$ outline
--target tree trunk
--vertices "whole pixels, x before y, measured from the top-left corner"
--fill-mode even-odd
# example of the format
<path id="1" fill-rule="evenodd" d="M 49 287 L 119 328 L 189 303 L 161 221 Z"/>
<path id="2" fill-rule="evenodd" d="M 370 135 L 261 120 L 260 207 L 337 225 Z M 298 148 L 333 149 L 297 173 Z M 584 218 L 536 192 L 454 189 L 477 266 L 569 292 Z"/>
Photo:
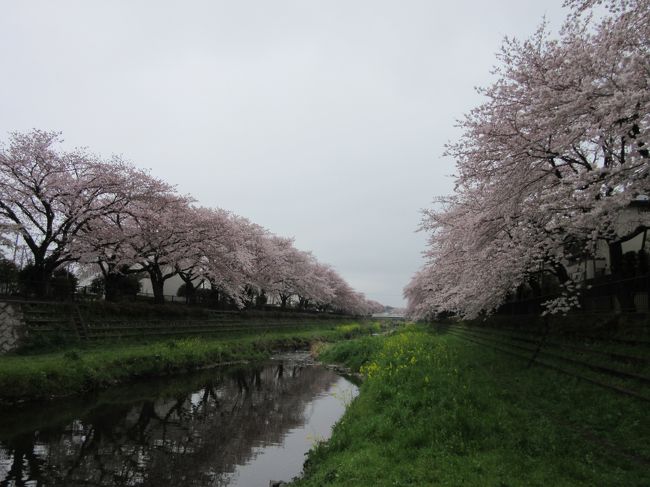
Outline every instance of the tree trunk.
<path id="1" fill-rule="evenodd" d="M 119 288 L 119 276 L 114 273 L 110 273 L 105 276 L 104 280 L 105 286 L 105 300 L 110 302 L 114 302 L 118 300 Z"/>
<path id="2" fill-rule="evenodd" d="M 32 291 L 36 297 L 41 298 L 46 298 L 50 293 L 50 289 L 49 282 L 52 276 L 52 271 L 48 271 L 48 269 L 44 266 L 34 269 L 33 276 L 29 276 L 33 279 L 30 286 Z"/>
<path id="3" fill-rule="evenodd" d="M 633 280 L 626 282 L 624 272 L 622 245 L 622 241 L 618 241 L 609 243 L 610 265 L 613 280 L 622 282 L 613 283 L 613 291 L 619 303 L 622 312 L 635 312 Z"/>
<path id="4" fill-rule="evenodd" d="M 186 303 L 191 305 L 196 304 L 196 289 L 194 285 L 191 280 L 185 282 L 186 286 L 185 292 L 186 294 Z"/>
<path id="5" fill-rule="evenodd" d="M 533 294 L 533 297 L 538 297 L 542 295 L 542 289 L 539 280 L 539 275 L 535 274 L 528 277 L 527 283 L 531 289 Z"/>
<path id="6" fill-rule="evenodd" d="M 565 266 L 559 263 L 553 263 L 552 266 L 553 272 L 556 276 L 561 284 L 563 284 L 570 280 L 570 278 L 566 269 Z"/>
<path id="7" fill-rule="evenodd" d="M 267 296 L 264 290 L 262 290 L 256 298 L 255 302 L 257 307 L 263 309 L 267 302 L 268 301 Z"/>
<path id="8" fill-rule="evenodd" d="M 48 297 L 49 291 L 49 282 L 55 268 L 48 264 L 47 260 L 40 256 L 35 256 L 34 264 L 24 269 L 22 277 L 23 286 L 23 290 L 28 296 L 32 296 L 38 298 L 44 298 Z"/>
<path id="9" fill-rule="evenodd" d="M 185 285 L 185 298 L 186 304 L 196 304 L 196 288 L 191 277 L 184 276 L 183 272 L 179 274 Z"/>
<path id="10" fill-rule="evenodd" d="M 150 271 L 149 273 L 153 291 L 155 304 L 164 304 L 165 301 L 164 296 L 164 281 L 163 277 L 154 271 Z"/>

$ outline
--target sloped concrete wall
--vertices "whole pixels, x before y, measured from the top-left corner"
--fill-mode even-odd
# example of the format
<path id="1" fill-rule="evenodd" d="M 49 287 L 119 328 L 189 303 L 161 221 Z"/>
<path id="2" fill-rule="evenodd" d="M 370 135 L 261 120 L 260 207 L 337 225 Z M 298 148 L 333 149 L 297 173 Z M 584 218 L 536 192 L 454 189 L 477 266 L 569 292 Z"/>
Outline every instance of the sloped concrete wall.
<path id="1" fill-rule="evenodd" d="M 25 332 L 25 327 L 22 313 L 18 304 L 14 304 L 6 302 L 0 302 L 0 355 L 14 350 L 18 347 Z"/>

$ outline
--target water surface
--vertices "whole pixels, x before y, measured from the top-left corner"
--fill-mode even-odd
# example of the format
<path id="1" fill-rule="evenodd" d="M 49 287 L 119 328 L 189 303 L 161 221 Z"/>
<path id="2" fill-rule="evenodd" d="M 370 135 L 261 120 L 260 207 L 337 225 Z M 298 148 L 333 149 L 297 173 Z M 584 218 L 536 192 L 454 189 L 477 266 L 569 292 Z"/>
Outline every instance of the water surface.
<path id="1" fill-rule="evenodd" d="M 261 365 L 212 370 L 153 382 L 112 389 L 92 398 L 80 398 L 0 411 L 0 486 L 268 486 L 270 480 L 288 480 L 300 474 L 305 454 L 315 442 L 328 438 L 333 425 L 342 415 L 346 405 L 357 393 L 357 388 L 346 379 L 321 366 L 309 364 L 305 356 L 282 356 Z"/>

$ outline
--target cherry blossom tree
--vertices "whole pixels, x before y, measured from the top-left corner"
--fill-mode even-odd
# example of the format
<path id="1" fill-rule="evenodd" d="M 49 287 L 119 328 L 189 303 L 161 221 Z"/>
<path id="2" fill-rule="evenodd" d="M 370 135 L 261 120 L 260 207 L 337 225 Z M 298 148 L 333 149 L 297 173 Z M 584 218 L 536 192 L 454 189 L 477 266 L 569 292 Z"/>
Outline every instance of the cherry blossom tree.
<path id="1" fill-rule="evenodd" d="M 251 265 L 252 256 L 247 246 L 247 239 L 250 235 L 248 231 L 251 225 L 249 221 L 225 210 L 200 207 L 189 210 L 192 216 L 190 220 L 194 231 L 188 234 L 186 252 L 176 264 L 176 269 L 186 286 L 186 292 L 190 300 L 197 280 L 210 282 L 217 301 L 219 292 L 233 299 L 239 305 L 239 298 L 242 294 Z"/>
<path id="2" fill-rule="evenodd" d="M 16 235 L 23 239 L 32 254 L 33 278 L 39 283 L 34 292 L 44 296 L 47 283 L 58 268 L 70 263 L 80 264 L 84 270 L 99 269 L 104 279 L 106 299 L 113 299 L 124 274 L 147 273 L 151 282 L 156 303 L 164 303 L 164 283 L 177 273 L 184 282 L 189 302 L 193 301 L 194 289 L 199 282 L 209 282 L 215 295 L 225 297 L 238 307 L 265 303 L 268 296 L 278 296 L 282 309 L 297 298 L 299 307 L 306 309 L 310 306 L 361 315 L 376 307 L 353 289 L 329 267 L 318 262 L 312 254 L 295 248 L 292 239 L 277 236 L 260 226 L 225 210 L 192 206 L 194 201 L 191 197 L 178 194 L 174 187 L 115 157 L 106 161 L 82 149 L 63 151 L 57 146 L 61 142 L 59 133 L 34 130 L 26 134 L 12 133 L 8 146 L 0 146 L 0 245 L 11 246 Z"/>
<path id="3" fill-rule="evenodd" d="M 363 315 L 369 314 L 369 308 L 364 295 L 354 290 L 333 268 L 326 266 L 322 270 L 331 292 L 325 299 L 317 301 L 319 308 L 323 311 L 331 311 L 342 314 Z"/>
<path id="4" fill-rule="evenodd" d="M 288 302 L 295 293 L 294 284 L 299 279 L 300 267 L 298 260 L 300 256 L 299 252 L 294 246 L 293 239 L 269 234 L 263 247 L 264 252 L 257 261 L 258 267 L 258 273 L 254 281 L 261 294 L 267 299 L 269 295 L 277 295 L 281 302 L 280 308 L 285 310 Z"/>
<path id="5" fill-rule="evenodd" d="M 307 267 L 303 278 L 299 283 L 296 292 L 298 299 L 298 308 L 303 309 L 316 308 L 323 303 L 329 303 L 334 299 L 335 291 L 331 286 L 327 278 L 329 269 L 329 266 L 319 262 L 310 254 L 310 258 L 306 263 Z"/>
<path id="6" fill-rule="evenodd" d="M 59 133 L 34 130 L 27 133 L 11 133 L 8 145 L 0 146 L 0 228 L 12 230 L 18 233 L 31 253 L 32 267 L 33 292 L 41 296 L 46 292 L 45 287 L 54 270 L 79 258 L 70 249 L 71 242 L 84 232 L 92 222 L 100 218 L 120 212 L 128 200 L 123 173 L 135 173 L 134 169 L 118 158 L 105 161 L 83 149 L 64 151 L 57 146 L 61 141 Z"/>
<path id="7" fill-rule="evenodd" d="M 142 274 L 139 258 L 135 245 L 142 235 L 138 220 L 149 213 L 147 209 L 164 207 L 168 201 L 176 201 L 175 190 L 172 186 L 150 175 L 146 172 L 127 167 L 119 174 L 122 181 L 122 191 L 125 199 L 119 210 L 99 216 L 88 223 L 83 232 L 79 233 L 70 243 L 70 251 L 87 270 L 87 274 L 94 275 L 98 267 L 105 282 L 105 298 L 110 301 L 116 298 L 124 274 Z"/>
<path id="8" fill-rule="evenodd" d="M 512 291 L 526 282 L 533 283 L 538 272 L 553 273 L 568 290 L 574 288 L 563 265 L 574 256 L 593 253 L 599 240 L 609 244 L 613 272 L 617 272 L 621 243 L 649 227 L 647 216 L 623 224 L 622 214 L 637 197 L 650 194 L 648 155 L 650 43 L 649 2 L 643 0 L 571 1 L 566 3 L 572 10 L 557 39 L 552 38 L 544 25 L 525 42 L 507 39 L 500 54 L 496 83 L 481 91 L 487 100 L 459 122 L 463 132 L 460 140 L 447 146 L 447 154 L 457 159 L 456 195 L 438 201 L 437 209 L 425 212 L 423 228 L 431 232 L 427 254 L 428 263 L 406 289 L 410 311 L 418 317 L 436 310 L 451 310 L 469 318 L 497 308 Z M 592 7 L 605 3 L 609 13 L 597 20 Z M 561 312 L 574 302 L 564 298 L 555 303 Z"/>
<path id="9" fill-rule="evenodd" d="M 177 267 L 183 260 L 190 249 L 192 244 L 202 237 L 204 228 L 195 226 L 190 207 L 191 198 L 174 194 L 170 194 L 165 197 L 152 201 L 134 211 L 128 225 L 130 238 L 126 243 L 126 249 L 127 255 L 131 255 L 135 264 L 134 269 L 146 272 L 150 279 L 154 296 L 154 302 L 160 304 L 164 302 L 164 282 L 178 272 Z"/>
<path id="10" fill-rule="evenodd" d="M 177 274 L 180 262 L 189 255 L 195 244 L 205 236 L 205 227 L 198 225 L 191 207 L 192 200 L 189 196 L 178 195 L 173 187 L 144 173 L 138 173 L 137 184 L 129 192 L 129 198 L 119 211 L 95 220 L 88 227 L 72 244 L 72 249 L 82 263 L 98 265 L 107 284 L 107 298 L 111 296 L 109 284 L 121 274 L 144 273 L 149 277 L 154 295 L 154 303 L 164 303 L 164 282 Z"/>
<path id="11" fill-rule="evenodd" d="M 279 297 L 281 309 L 285 309 L 294 297 L 300 297 L 300 302 L 304 306 L 320 292 L 328 292 L 320 287 L 327 285 L 317 273 L 317 262 L 312 254 L 295 248 L 292 241 L 280 240 L 278 250 L 279 254 L 278 265 L 274 268 L 268 290 Z"/>

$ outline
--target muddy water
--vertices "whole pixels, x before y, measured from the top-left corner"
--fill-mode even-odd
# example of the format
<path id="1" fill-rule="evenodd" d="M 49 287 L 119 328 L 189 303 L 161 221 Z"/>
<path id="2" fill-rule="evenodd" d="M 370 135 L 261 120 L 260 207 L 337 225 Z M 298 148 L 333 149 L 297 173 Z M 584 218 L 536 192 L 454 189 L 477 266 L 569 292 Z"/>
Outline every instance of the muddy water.
<path id="1" fill-rule="evenodd" d="M 205 371 L 201 373 L 113 389 L 96 396 L 0 411 L 0 486 L 269 486 L 269 480 L 288 480 L 300 474 L 305 454 L 315 441 L 326 439 L 348 403 L 357 393 L 357 388 L 346 379 L 323 367 L 310 364 L 304 355 L 282 356 L 260 365 Z"/>

